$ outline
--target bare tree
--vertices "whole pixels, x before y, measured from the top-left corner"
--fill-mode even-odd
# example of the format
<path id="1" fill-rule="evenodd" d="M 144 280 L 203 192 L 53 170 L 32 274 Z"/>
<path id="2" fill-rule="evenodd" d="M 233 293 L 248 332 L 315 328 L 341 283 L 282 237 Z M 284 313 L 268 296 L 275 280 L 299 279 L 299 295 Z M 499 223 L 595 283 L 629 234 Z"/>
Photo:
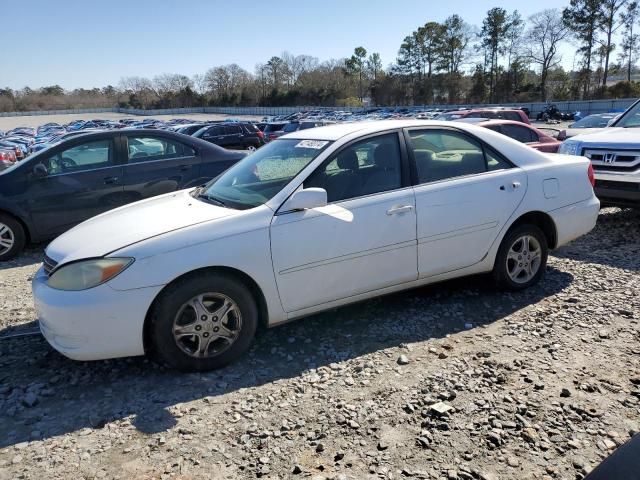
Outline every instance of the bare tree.
<path id="1" fill-rule="evenodd" d="M 563 21 L 561 12 L 557 9 L 547 9 L 529 17 L 530 27 L 526 34 L 526 43 L 528 47 L 527 55 L 531 62 L 540 66 L 541 70 L 540 78 L 541 100 L 547 101 L 546 88 L 549 71 L 559 65 L 561 58 L 558 54 L 558 46 L 569 34 L 569 30 Z"/>

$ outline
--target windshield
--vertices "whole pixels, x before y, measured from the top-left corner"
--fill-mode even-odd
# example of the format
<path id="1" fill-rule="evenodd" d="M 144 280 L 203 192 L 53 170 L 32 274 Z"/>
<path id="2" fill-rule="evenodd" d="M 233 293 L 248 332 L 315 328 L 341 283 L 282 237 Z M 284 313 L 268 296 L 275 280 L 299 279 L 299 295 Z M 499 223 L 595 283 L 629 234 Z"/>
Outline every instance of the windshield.
<path id="1" fill-rule="evenodd" d="M 272 198 L 329 145 L 330 141 L 290 139 L 280 139 L 272 142 L 253 153 L 235 165 L 215 179 L 201 190 L 195 192 L 198 198 L 235 209 L 248 209 L 264 204 Z"/>
<path id="2" fill-rule="evenodd" d="M 608 123 L 614 116 L 591 115 L 584 118 L 575 122 L 570 128 L 591 128 L 606 127 Z"/>
<path id="3" fill-rule="evenodd" d="M 640 127 L 640 101 L 638 101 L 628 109 L 612 126 L 618 127 L 629 128 Z"/>

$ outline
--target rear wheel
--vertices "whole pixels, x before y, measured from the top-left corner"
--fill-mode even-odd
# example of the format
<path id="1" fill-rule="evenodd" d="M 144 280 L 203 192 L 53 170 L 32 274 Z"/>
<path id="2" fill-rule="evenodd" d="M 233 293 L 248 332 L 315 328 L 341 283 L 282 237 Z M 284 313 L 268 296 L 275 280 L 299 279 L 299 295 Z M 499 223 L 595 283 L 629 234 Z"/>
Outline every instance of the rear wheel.
<path id="1" fill-rule="evenodd" d="M 12 217 L 4 214 L 0 214 L 0 261 L 5 261 L 14 257 L 23 250 L 26 242 L 26 237 L 24 229 L 20 223 Z"/>
<path id="2" fill-rule="evenodd" d="M 158 358 L 176 369 L 190 371 L 204 371 L 222 367 L 235 360 L 249 348 L 255 334 L 258 318 L 256 303 L 249 290 L 236 278 L 215 273 L 205 273 L 200 276 L 194 276 L 180 281 L 168 288 L 158 300 L 153 311 L 151 331 L 154 352 Z"/>
<path id="3" fill-rule="evenodd" d="M 525 224 L 516 227 L 509 231 L 503 240 L 497 255 L 493 273 L 498 285 L 509 290 L 521 290 L 537 283 L 544 276 L 548 254 L 548 248 L 545 235 L 537 226 Z"/>

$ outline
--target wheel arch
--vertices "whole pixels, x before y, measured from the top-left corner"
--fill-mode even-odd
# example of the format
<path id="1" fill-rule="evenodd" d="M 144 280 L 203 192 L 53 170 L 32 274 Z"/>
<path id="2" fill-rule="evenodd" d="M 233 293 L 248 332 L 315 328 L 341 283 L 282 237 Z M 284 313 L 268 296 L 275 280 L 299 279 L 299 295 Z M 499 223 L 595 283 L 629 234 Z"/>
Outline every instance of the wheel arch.
<path id="1" fill-rule="evenodd" d="M 258 320 L 261 327 L 268 327 L 268 321 L 269 317 L 267 303 L 261 288 L 258 284 L 251 276 L 240 270 L 232 267 L 222 266 L 209 266 L 187 272 L 175 278 L 164 286 L 151 303 L 145 316 L 143 327 L 143 346 L 145 353 L 149 353 L 152 344 L 150 328 L 151 324 L 151 315 L 156 303 L 168 288 L 178 282 L 190 277 L 201 275 L 204 273 L 218 273 L 234 277 L 240 281 L 248 288 L 255 299 L 258 310 L 259 319 Z"/>
<path id="2" fill-rule="evenodd" d="M 541 211 L 532 211 L 524 214 L 517 218 L 510 226 L 505 235 L 515 227 L 525 224 L 532 224 L 540 228 L 545 235 L 547 242 L 548 248 L 552 249 L 556 248 L 558 239 L 557 228 L 554 221 L 550 215 Z"/>

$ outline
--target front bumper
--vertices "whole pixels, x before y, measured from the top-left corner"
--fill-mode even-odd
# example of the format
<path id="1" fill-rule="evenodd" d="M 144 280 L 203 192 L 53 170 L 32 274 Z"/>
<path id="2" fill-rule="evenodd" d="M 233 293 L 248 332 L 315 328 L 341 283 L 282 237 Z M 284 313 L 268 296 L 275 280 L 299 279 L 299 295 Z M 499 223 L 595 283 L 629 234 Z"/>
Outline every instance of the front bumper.
<path id="1" fill-rule="evenodd" d="M 596 183 L 594 190 L 603 205 L 618 206 L 640 207 L 640 171 L 632 172 L 615 172 L 596 170 L 595 175 Z"/>
<path id="2" fill-rule="evenodd" d="M 140 355 L 144 354 L 143 337 L 144 321 L 149 307 L 162 288 L 161 286 L 122 291 L 117 291 L 106 284 L 90 289 L 81 291 L 64 291 L 53 289 L 48 286 L 46 273 L 40 267 L 32 281 L 33 294 L 41 331 L 51 346 L 64 355 L 75 360 L 95 360 Z"/>

